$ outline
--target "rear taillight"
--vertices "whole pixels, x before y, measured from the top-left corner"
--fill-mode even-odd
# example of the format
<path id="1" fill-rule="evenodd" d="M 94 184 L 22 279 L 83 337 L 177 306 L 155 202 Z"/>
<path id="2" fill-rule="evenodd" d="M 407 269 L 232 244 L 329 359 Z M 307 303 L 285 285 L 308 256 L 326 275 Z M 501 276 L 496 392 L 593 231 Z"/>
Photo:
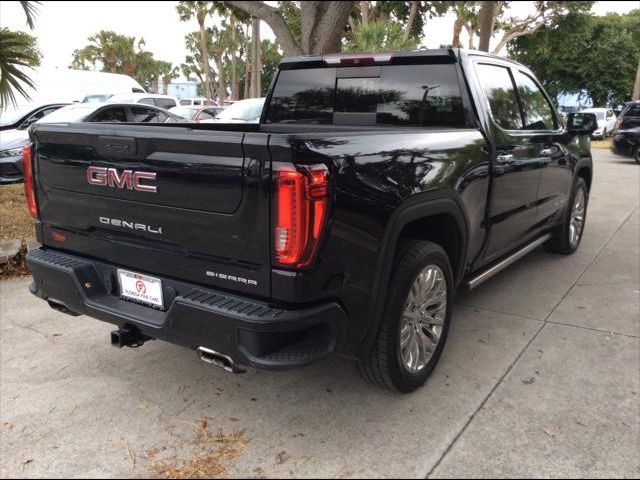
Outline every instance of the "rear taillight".
<path id="1" fill-rule="evenodd" d="M 25 194 L 28 211 L 33 218 L 37 218 L 37 209 L 35 197 L 31 153 L 31 146 L 24 146 L 22 154 Z"/>
<path id="2" fill-rule="evenodd" d="M 623 121 L 622 117 L 618 117 L 616 121 L 616 129 L 618 129 L 622 128 L 622 125 Z"/>
<path id="3" fill-rule="evenodd" d="M 274 241 L 275 259 L 278 264 L 286 267 L 297 268 L 309 265 L 314 259 L 327 215 L 329 193 L 327 168 L 322 165 L 302 167 L 284 166 L 275 168 L 274 195 L 275 204 Z"/>

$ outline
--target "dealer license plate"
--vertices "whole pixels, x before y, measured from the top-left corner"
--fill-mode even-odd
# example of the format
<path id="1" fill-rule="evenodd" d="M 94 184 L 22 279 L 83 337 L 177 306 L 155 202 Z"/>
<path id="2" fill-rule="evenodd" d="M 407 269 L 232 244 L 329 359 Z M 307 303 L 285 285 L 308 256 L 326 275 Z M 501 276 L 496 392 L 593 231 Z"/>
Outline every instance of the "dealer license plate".
<path id="1" fill-rule="evenodd" d="M 117 271 L 120 287 L 121 298 L 128 300 L 162 309 L 164 308 L 163 300 L 162 281 L 157 278 L 119 269 Z"/>

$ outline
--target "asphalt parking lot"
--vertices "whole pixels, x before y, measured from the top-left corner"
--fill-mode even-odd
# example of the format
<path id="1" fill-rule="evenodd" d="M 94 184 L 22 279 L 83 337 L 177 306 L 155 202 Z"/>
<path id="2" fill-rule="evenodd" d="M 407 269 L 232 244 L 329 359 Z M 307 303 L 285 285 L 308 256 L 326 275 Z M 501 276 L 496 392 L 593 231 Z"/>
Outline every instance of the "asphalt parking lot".
<path id="1" fill-rule="evenodd" d="M 159 472 L 162 464 L 184 469 L 208 458 L 220 463 L 219 473 L 234 477 L 561 477 L 640 477 L 640 166 L 602 150 L 594 150 L 594 180 L 583 242 L 578 252 L 570 257 L 554 256 L 540 249 L 469 294 L 460 292 L 447 347 L 438 369 L 424 388 L 409 396 L 394 395 L 363 383 L 351 362 L 335 357 L 305 369 L 281 373 L 251 370 L 243 375 L 231 375 L 202 363 L 192 351 L 160 342 L 150 342 L 140 349 L 117 350 L 109 345 L 110 325 L 84 317 L 70 317 L 54 311 L 28 293 L 29 278 L 4 281 L 0 287 L 0 477 L 145 477 Z M 213 449 L 221 454 L 204 457 Z"/>

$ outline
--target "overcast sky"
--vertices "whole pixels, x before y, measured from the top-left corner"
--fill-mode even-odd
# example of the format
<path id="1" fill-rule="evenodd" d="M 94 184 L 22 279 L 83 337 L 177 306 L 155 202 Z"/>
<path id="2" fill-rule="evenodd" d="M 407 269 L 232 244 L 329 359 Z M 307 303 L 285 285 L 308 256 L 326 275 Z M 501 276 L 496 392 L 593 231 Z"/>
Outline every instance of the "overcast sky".
<path id="1" fill-rule="evenodd" d="M 183 63 L 186 52 L 184 46 L 185 35 L 198 29 L 197 23 L 194 18 L 189 22 L 179 22 L 175 7 L 178 2 L 168 1 L 141 2 L 136 1 L 118 2 L 94 1 L 52 2 L 44 1 L 40 7 L 34 31 L 29 32 L 37 37 L 39 49 L 43 55 L 42 66 L 66 68 L 71 62 L 73 51 L 86 45 L 89 36 L 101 30 L 112 30 L 118 33 L 145 39 L 146 49 L 152 52 L 156 59 L 168 61 L 176 65 Z M 428 47 L 437 47 L 451 42 L 453 24 L 455 17 L 450 14 L 444 17 L 430 20 L 426 23 L 424 45 Z M 29 31 L 21 7 L 17 1 L 0 1 L 0 26 L 15 30 Z M 636 1 L 597 2 L 593 9 L 595 14 L 601 15 L 609 11 L 624 13 L 638 7 L 640 2 Z M 515 15 L 523 16 L 532 9 L 533 2 L 513 2 Z M 261 28 L 262 38 L 273 38 L 271 31 L 263 22 Z M 216 19 L 210 19 L 212 26 Z"/>

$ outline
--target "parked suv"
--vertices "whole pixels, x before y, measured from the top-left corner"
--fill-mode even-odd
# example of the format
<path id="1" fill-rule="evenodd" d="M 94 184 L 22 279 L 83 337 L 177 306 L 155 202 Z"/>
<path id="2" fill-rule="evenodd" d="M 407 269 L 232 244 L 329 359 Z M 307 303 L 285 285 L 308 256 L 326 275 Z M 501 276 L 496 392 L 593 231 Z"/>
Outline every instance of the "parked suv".
<path id="1" fill-rule="evenodd" d="M 540 245 L 555 253 L 567 255 L 577 251 L 584 231 L 592 176 L 590 135 L 597 127 L 595 114 L 570 113 L 565 127 L 534 74 L 523 65 L 496 56 L 474 51 L 442 49 L 378 54 L 289 57 L 281 62 L 257 123 L 121 124 L 76 123 L 32 126 L 33 147 L 24 150 L 28 205 L 42 246 L 26 255 L 33 277 L 32 292 L 58 310 L 75 315 L 83 314 L 117 325 L 110 338 L 114 346 L 139 346 L 151 339 L 163 339 L 195 350 L 203 361 L 237 373 L 247 368 L 283 369 L 305 366 L 335 352 L 356 360 L 364 377 L 383 387 L 407 393 L 423 385 L 437 364 L 448 336 L 456 288 L 474 288 Z"/>
<path id="2" fill-rule="evenodd" d="M 612 134 L 616 126 L 616 117 L 612 109 L 608 108 L 587 108 L 580 111 L 584 113 L 592 113 L 596 115 L 598 126 L 592 135 L 595 138 L 605 139 L 608 135 Z"/>
<path id="3" fill-rule="evenodd" d="M 636 127 L 640 127 L 640 101 L 633 101 L 625 104 L 620 113 L 617 120 L 616 127 L 619 130 L 626 129 L 630 129 Z"/>

